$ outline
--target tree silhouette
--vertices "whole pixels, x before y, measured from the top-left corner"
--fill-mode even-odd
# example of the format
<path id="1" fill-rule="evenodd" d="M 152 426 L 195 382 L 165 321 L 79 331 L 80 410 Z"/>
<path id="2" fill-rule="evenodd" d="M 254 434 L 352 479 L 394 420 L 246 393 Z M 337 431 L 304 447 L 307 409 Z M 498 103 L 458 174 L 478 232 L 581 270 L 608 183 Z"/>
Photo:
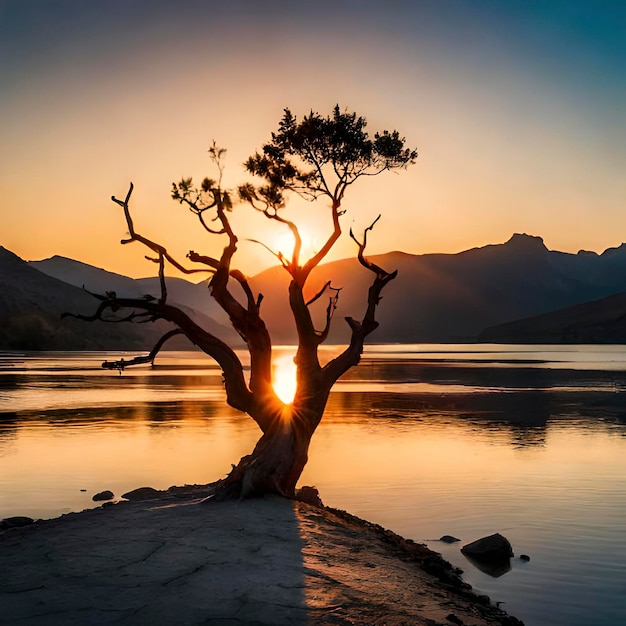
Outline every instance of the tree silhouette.
<path id="1" fill-rule="evenodd" d="M 328 335 L 339 293 L 329 282 L 308 300 L 304 290 L 311 271 L 323 261 L 341 235 L 342 202 L 348 189 L 360 178 L 406 167 L 414 162 L 418 152 L 405 147 L 405 139 L 395 131 L 384 131 L 369 137 L 364 118 L 336 107 L 327 118 L 313 112 L 299 120 L 286 108 L 277 130 L 265 146 L 246 161 L 245 167 L 261 184 L 246 183 L 234 191 L 221 187 L 224 150 L 214 145 L 208 150 L 218 174 L 216 179 L 205 178 L 197 188 L 190 177 L 173 184 L 172 197 L 197 215 L 201 226 L 210 234 L 226 240 L 220 257 L 210 257 L 191 250 L 187 256 L 196 266 L 190 269 L 171 256 L 166 248 L 136 232 L 130 210 L 132 183 L 124 200 L 111 199 L 123 209 L 130 236 L 121 243 L 140 242 L 154 253 L 148 258 L 159 265 L 161 297 L 123 298 L 111 292 L 96 296 L 101 302 L 92 316 L 73 315 L 83 320 L 96 320 L 125 309 L 130 313 L 116 317 L 117 321 L 153 321 L 161 318 L 173 323 L 176 329 L 165 335 L 149 355 L 125 361 L 106 362 L 102 366 L 121 369 L 133 364 L 151 362 L 169 337 L 182 333 L 220 365 L 228 404 L 250 415 L 263 433 L 251 454 L 244 456 L 226 477 L 209 486 L 212 499 L 240 498 L 270 492 L 293 498 L 297 482 L 305 465 L 310 440 L 321 419 L 334 382 L 360 360 L 365 338 L 379 325 L 374 316 L 384 287 L 396 277 L 397 271 L 388 272 L 365 258 L 366 239 L 378 218 L 366 229 L 360 239 L 350 230 L 350 236 L 356 244 L 358 260 L 373 276 L 366 298 L 365 313 L 361 319 L 345 318 L 352 332 L 349 344 L 340 354 L 322 366 L 317 351 Z M 235 202 L 244 203 L 291 231 L 295 243 L 291 254 L 273 253 L 290 277 L 289 302 L 299 341 L 294 361 L 297 369 L 295 398 L 288 405 L 278 397 L 272 383 L 272 340 L 261 315 L 263 296 L 254 294 L 244 274 L 232 266 L 239 241 L 228 218 Z M 245 376 L 241 361 L 231 347 L 190 318 L 183 310 L 168 303 L 164 267 L 167 262 L 186 274 L 209 270 L 212 275 L 208 285 L 211 295 L 228 316 L 233 327 L 246 344 L 250 357 L 249 377 Z M 285 218 L 281 212 L 290 194 L 296 194 L 312 202 L 327 202 L 332 229 L 320 249 L 309 258 L 302 258 L 302 239 L 296 223 Z M 322 328 L 315 328 L 310 306 L 325 296 L 328 300 Z M 238 284 L 244 297 L 235 295 L 234 286 Z"/>

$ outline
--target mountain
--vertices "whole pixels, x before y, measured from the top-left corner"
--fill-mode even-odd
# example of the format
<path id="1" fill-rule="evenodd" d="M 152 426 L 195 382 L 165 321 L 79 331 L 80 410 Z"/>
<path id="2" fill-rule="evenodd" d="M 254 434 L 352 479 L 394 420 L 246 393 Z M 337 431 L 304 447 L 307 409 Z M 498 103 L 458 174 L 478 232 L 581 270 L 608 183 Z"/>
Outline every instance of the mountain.
<path id="1" fill-rule="evenodd" d="M 130 297 L 141 297 L 147 293 L 158 297 L 160 293 L 160 286 L 158 277 L 134 279 L 64 257 L 56 255 L 48 259 L 27 262 L 30 266 L 48 275 L 78 287 L 83 287 L 89 291 L 96 293 L 103 293 L 107 291 L 115 291 L 119 296 Z M 210 296 L 206 287 L 206 281 L 196 284 L 180 278 L 167 277 L 168 301 L 188 307 L 212 316 L 216 314 L 221 314 L 221 310 Z"/>
<path id="2" fill-rule="evenodd" d="M 398 269 L 398 277 L 385 288 L 377 317 L 381 325 L 370 337 L 371 341 L 412 343 L 468 341 L 493 335 L 480 335 L 482 330 L 595 300 L 626 291 L 626 243 L 600 254 L 584 251 L 574 254 L 548 250 L 541 238 L 524 234 L 515 234 L 506 243 L 489 245 L 455 254 L 436 254 L 414 255 L 398 252 L 372 256 L 370 260 L 390 271 Z M 321 265 L 312 272 L 306 296 L 313 297 L 329 279 L 333 287 L 342 288 L 329 339 L 329 343 L 346 343 L 349 339 L 349 328 L 342 318 L 349 316 L 358 318 L 363 315 L 372 274 L 361 266 L 356 259 L 347 259 Z M 114 290 L 120 295 L 139 296 L 159 293 L 158 278 L 148 278 L 135 280 L 62 257 L 24 264 L 33 272 L 41 270 L 53 277 L 63 279 L 66 289 L 72 283 L 98 293 Z M 275 343 L 294 343 L 296 335 L 288 302 L 288 275 L 282 267 L 273 267 L 251 278 L 250 283 L 254 291 L 264 295 L 261 310 Z M 225 318 L 209 295 L 205 282 L 194 284 L 181 279 L 168 279 L 168 297 L 184 307 L 209 314 L 214 319 L 202 318 L 204 324 L 208 324 L 229 343 L 240 343 L 238 336 L 224 324 Z M 94 301 L 81 289 L 81 297 L 89 299 L 79 307 L 66 300 L 59 303 L 56 310 L 92 312 Z M 312 307 L 317 329 L 323 326 L 328 298 L 322 296 Z M 37 306 L 38 298 L 31 298 L 32 307 Z"/>
<path id="3" fill-rule="evenodd" d="M 0 245 L 0 350 L 147 350 L 172 326 L 162 321 L 151 324 L 117 324 L 98 321 L 90 323 L 70 318 L 61 319 L 61 314 L 66 311 L 93 314 L 98 302 L 83 290 L 40 272 Z M 178 346 L 191 347 L 190 343 L 183 339 Z"/>
<path id="4" fill-rule="evenodd" d="M 400 252 L 371 256 L 372 261 L 389 271 L 398 269 L 398 277 L 385 288 L 377 317 L 381 326 L 370 336 L 374 342 L 448 342 L 472 340 L 485 328 L 596 299 L 626 290 L 626 245 L 607 250 L 601 255 L 584 251 L 574 254 L 547 250 L 542 238 L 516 233 L 507 243 L 490 245 L 454 254 L 412 255 Z M 345 343 L 349 336 L 348 328 L 342 318 L 346 316 L 360 317 L 364 313 L 371 273 L 361 267 L 354 258 L 330 263 L 317 268 L 311 275 L 307 297 L 314 295 L 328 279 L 334 287 L 342 287 L 329 342 Z M 286 290 L 289 278 L 283 269 L 275 266 L 250 280 L 254 290 L 264 294 L 263 309 L 271 331 L 278 342 L 289 343 L 296 337 L 289 314 Z M 327 299 L 321 298 L 317 303 L 317 327 L 321 328 Z"/>
<path id="5" fill-rule="evenodd" d="M 85 289 L 93 293 L 103 294 L 107 291 L 114 291 L 118 296 L 136 298 L 148 294 L 158 297 L 160 293 L 160 283 L 158 277 L 134 279 L 61 256 L 56 255 L 48 259 L 27 262 L 29 266 L 66 283 Z M 176 305 L 183 309 L 200 325 L 211 330 L 215 335 L 232 344 L 238 344 L 242 341 L 230 326 L 227 317 L 208 292 L 206 280 L 196 284 L 177 277 L 167 277 L 168 302 Z"/>
<path id="6" fill-rule="evenodd" d="M 72 318 L 61 319 L 61 314 L 67 311 L 89 315 L 95 311 L 99 302 L 84 290 L 40 271 L 8 250 L 0 246 L 0 289 L 3 295 L 0 301 L 0 350 L 149 350 L 163 334 L 174 326 L 162 320 L 144 324 L 117 324 L 98 321 L 86 322 Z M 232 343 L 241 341 L 234 331 L 219 324 L 207 316 L 185 305 L 181 305 L 197 322 Z M 66 266 L 84 266 L 81 271 L 106 278 L 109 273 L 68 259 Z M 193 345 L 183 337 L 176 337 L 166 344 L 167 348 L 190 349 Z M 112 273 L 115 285 L 133 285 L 134 280 Z M 140 280 L 137 292 L 132 292 L 129 287 L 128 295 L 137 295 L 146 293 Z"/>
<path id="7" fill-rule="evenodd" d="M 569 343 L 626 344 L 626 293 L 619 293 L 602 299 L 565 308 L 542 315 L 524 319 L 485 329 L 479 336 L 479 341 L 498 343 L 534 343 L 538 344 Z"/>
<path id="8" fill-rule="evenodd" d="M 141 297 L 145 292 L 141 292 L 133 279 L 128 277 L 61 256 L 56 255 L 47 259 L 36 261 L 27 261 L 28 265 L 47 275 L 80 288 L 84 288 L 95 293 L 104 293 L 104 291 L 116 291 L 120 296 Z"/>

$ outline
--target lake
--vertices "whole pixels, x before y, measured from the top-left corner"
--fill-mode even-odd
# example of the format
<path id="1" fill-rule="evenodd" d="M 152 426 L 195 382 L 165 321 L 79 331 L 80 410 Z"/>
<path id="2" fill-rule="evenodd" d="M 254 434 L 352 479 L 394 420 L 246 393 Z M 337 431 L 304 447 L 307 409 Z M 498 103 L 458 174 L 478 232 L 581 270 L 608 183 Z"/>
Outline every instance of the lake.
<path id="1" fill-rule="evenodd" d="M 626 622 L 626 346 L 397 345 L 368 347 L 361 364 L 337 384 L 320 427 L 314 437 L 301 483 L 317 486 L 325 503 L 382 525 L 406 537 L 422 541 L 464 570 L 464 579 L 530 626 L 614 626 Z M 92 494 L 109 488 L 117 495 L 139 486 L 166 488 L 173 484 L 206 483 L 223 476 L 238 459 L 251 450 L 260 433 L 251 419 L 226 406 L 220 383 L 221 371 L 199 352 L 163 352 L 154 368 L 142 367 L 119 373 L 100 369 L 100 362 L 113 355 L 101 353 L 0 353 L 0 518 L 16 515 L 47 518 L 93 506 Z M 461 555 L 459 546 L 498 531 L 510 540 L 516 555 L 509 571 L 494 576 L 478 570 Z M 446 533 L 461 538 L 462 544 L 448 545 L 435 540 Z M 337 349 L 330 346 L 324 354 L 329 358 Z M 530 555 L 530 562 L 520 561 L 519 554 Z"/>

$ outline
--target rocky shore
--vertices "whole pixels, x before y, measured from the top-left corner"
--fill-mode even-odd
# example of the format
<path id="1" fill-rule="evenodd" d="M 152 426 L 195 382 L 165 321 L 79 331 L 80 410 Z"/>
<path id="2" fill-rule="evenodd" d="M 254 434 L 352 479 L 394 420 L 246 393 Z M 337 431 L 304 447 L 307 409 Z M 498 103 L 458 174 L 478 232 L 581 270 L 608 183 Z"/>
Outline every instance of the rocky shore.
<path id="1" fill-rule="evenodd" d="M 427 548 L 344 512 L 279 498 L 200 504 L 196 494 L 174 489 L 142 501 L 124 502 L 0 532 L 0 602 L 3 625 L 207 624 L 294 625 L 302 624 L 519 626 L 521 622 L 490 603 L 488 597 L 475 594 L 451 565 Z"/>

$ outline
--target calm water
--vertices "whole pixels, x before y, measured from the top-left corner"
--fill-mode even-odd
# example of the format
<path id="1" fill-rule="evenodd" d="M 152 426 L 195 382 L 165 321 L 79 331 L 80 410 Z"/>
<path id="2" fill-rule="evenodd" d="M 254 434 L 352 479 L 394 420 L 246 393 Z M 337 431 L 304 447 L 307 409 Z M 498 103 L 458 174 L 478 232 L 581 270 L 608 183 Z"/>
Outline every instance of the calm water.
<path id="1" fill-rule="evenodd" d="M 302 483 L 317 485 L 326 504 L 342 508 L 429 545 L 465 571 L 465 579 L 531 626 L 626 625 L 626 347 L 476 346 L 414 346 L 378 346 L 368 349 L 362 364 L 336 386 L 323 421 L 314 438 Z M 0 518 L 20 514 L 46 518 L 92 506 L 91 495 L 106 488 L 119 494 L 143 484 L 163 489 L 173 484 L 205 483 L 221 476 L 253 446 L 259 434 L 252 420 L 225 406 L 219 370 L 198 353 L 165 353 L 156 367 L 130 370 L 121 375 L 98 368 L 106 354 L 21 354 L 0 354 Z M 510 539 L 516 554 L 529 554 L 530 562 L 511 559 L 511 570 L 495 578 L 476 569 L 459 553 L 459 547 L 431 540 L 448 533 L 467 541 L 499 531 Z"/>

